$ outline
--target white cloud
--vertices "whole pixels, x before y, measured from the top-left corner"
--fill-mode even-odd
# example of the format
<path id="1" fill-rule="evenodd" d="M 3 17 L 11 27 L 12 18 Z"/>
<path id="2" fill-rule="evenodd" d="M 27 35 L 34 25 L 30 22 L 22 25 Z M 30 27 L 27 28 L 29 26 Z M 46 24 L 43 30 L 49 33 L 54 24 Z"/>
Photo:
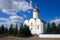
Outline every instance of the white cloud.
<path id="1" fill-rule="evenodd" d="M 0 10 L 2 10 L 2 12 L 6 13 L 6 14 L 11 15 L 10 18 L 0 18 L 0 21 L 3 21 L 3 22 L 0 22 L 0 24 L 7 24 L 7 25 L 10 25 L 12 23 L 15 24 L 15 22 L 19 22 L 22 23 L 24 21 L 24 18 L 26 18 L 26 15 L 23 15 L 23 17 L 20 16 L 17 16 L 17 13 L 18 11 L 23 11 L 23 12 L 28 11 L 29 9 L 33 9 L 33 7 L 32 7 L 32 1 L 30 1 L 30 3 L 24 0 L 0 0 Z M 24 17 L 24 18 L 23 17 Z"/>
<path id="2" fill-rule="evenodd" d="M 18 10 L 19 12 L 19 10 L 26 11 L 30 9 L 33 9 L 31 2 L 30 4 L 26 1 L 18 1 L 20 2 L 13 1 L 13 6 L 14 10 Z"/>
<path id="3" fill-rule="evenodd" d="M 10 10 L 4 10 L 6 9 L 2 10 L 3 12 L 4 13 L 5 13 L 9 15 L 16 15 L 16 12 L 14 12 Z"/>
<path id="4" fill-rule="evenodd" d="M 31 13 L 31 11 L 28 11 L 28 13 Z"/>
<path id="5" fill-rule="evenodd" d="M 25 19 L 26 17 L 28 16 L 24 14 L 23 15 Z"/>
<path id="6" fill-rule="evenodd" d="M 6 9 L 10 9 L 11 7 L 11 2 L 10 2 L 7 0 L 0 0 L 0 9 L 3 9 L 1 10 Z"/>
<path id="7" fill-rule="evenodd" d="M 2 10 L 2 12 L 3 12 L 10 15 L 16 15 L 16 13 L 12 11 L 12 2 L 11 2 L 8 0 L 0 0 L 0 10 Z"/>
<path id="8" fill-rule="evenodd" d="M 22 23 L 24 21 L 23 17 L 19 16 L 10 16 L 11 21 L 14 23 Z"/>
<path id="9" fill-rule="evenodd" d="M 10 18 L 0 18 L 0 25 L 2 25 L 2 24 L 6 27 L 7 25 L 7 27 L 11 25 L 9 24 L 11 24 L 15 25 L 16 23 L 19 24 L 23 22 L 24 21 L 23 17 L 17 16 L 10 16 Z"/>
<path id="10" fill-rule="evenodd" d="M 51 20 L 50 23 L 55 22 L 57 26 L 60 22 L 60 17 L 59 19 Z"/>
<path id="11" fill-rule="evenodd" d="M 4 12 L 10 15 L 18 15 L 16 13 L 19 11 L 23 11 L 24 12 L 30 10 L 28 9 L 33 9 L 32 5 L 32 1 L 31 0 L 29 4 L 27 1 L 23 0 L 0 0 L 0 9 Z"/>
<path id="12" fill-rule="evenodd" d="M 9 19 L 5 18 L 0 18 L 0 25 L 2 25 L 2 23 L 5 27 L 10 25 L 11 23 Z"/>

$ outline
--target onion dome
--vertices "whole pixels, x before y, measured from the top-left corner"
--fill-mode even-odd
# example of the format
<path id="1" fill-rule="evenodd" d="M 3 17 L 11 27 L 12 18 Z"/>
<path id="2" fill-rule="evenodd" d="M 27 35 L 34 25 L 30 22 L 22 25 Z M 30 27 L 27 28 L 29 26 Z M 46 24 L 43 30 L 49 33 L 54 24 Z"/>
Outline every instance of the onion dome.
<path id="1" fill-rule="evenodd" d="M 39 12 L 39 9 L 37 7 L 33 9 L 33 12 Z"/>

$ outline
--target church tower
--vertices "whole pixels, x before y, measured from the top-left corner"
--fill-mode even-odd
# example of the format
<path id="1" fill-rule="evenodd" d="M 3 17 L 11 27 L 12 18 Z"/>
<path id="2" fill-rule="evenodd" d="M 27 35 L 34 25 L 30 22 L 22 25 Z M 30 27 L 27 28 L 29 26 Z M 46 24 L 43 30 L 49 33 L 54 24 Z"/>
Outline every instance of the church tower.
<path id="1" fill-rule="evenodd" d="M 36 35 L 37 33 L 37 35 L 41 34 L 45 32 L 45 28 L 46 24 L 43 20 L 39 19 L 39 10 L 36 6 L 33 10 L 33 17 L 28 20 L 26 20 L 25 19 L 24 24 L 28 26 L 30 30 L 32 35 Z"/>
<path id="2" fill-rule="evenodd" d="M 33 18 L 36 18 L 34 19 L 38 18 L 39 10 L 37 7 L 33 9 Z"/>

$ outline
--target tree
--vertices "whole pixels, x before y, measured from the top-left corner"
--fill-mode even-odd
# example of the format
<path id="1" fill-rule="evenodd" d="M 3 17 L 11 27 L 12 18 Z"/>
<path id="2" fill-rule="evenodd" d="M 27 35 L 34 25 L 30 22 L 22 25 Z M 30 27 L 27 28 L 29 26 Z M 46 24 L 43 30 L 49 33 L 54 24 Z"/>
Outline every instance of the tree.
<path id="1" fill-rule="evenodd" d="M 58 24 L 57 29 L 57 33 L 60 34 L 60 24 Z"/>
<path id="2" fill-rule="evenodd" d="M 17 36 L 18 28 L 16 23 L 16 27 L 14 29 L 14 36 Z"/>
<path id="3" fill-rule="evenodd" d="M 26 25 L 24 25 L 25 35 L 28 36 L 32 35 L 30 30 L 28 26 Z"/>
<path id="4" fill-rule="evenodd" d="M 20 27 L 19 32 L 20 35 L 18 36 L 25 37 L 31 36 L 31 33 L 28 26 L 26 25 L 25 24 L 23 28 L 23 26 Z"/>
<path id="5" fill-rule="evenodd" d="M 8 28 L 6 26 L 5 30 L 5 34 L 8 34 Z"/>
<path id="6" fill-rule="evenodd" d="M 0 35 L 2 31 L 1 30 L 1 25 L 0 28 Z"/>
<path id="7" fill-rule="evenodd" d="M 4 34 L 5 33 L 5 29 L 3 24 L 0 29 L 1 34 Z"/>
<path id="8" fill-rule="evenodd" d="M 13 26 L 11 23 L 9 30 L 9 34 L 13 34 L 13 29 L 14 31 Z"/>
<path id="9" fill-rule="evenodd" d="M 47 34 L 51 34 L 51 30 L 50 23 L 48 23 L 46 31 Z"/>
<path id="10" fill-rule="evenodd" d="M 21 33 L 22 35 L 23 29 L 23 25 L 21 25 L 18 31 L 17 37 L 18 35 L 18 37 L 22 36 Z"/>
<path id="11" fill-rule="evenodd" d="M 56 34 L 57 30 L 57 28 L 55 23 L 54 21 L 51 25 L 52 34 Z"/>

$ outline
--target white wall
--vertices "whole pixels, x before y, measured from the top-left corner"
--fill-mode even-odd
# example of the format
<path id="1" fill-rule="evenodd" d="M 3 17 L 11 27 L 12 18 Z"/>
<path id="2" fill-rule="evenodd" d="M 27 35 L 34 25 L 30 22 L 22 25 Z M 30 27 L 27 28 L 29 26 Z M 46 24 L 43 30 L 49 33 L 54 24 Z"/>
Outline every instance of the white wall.
<path id="1" fill-rule="evenodd" d="M 33 12 L 33 18 L 38 18 L 38 12 Z"/>
<path id="2" fill-rule="evenodd" d="M 43 33 L 43 22 L 41 22 L 41 21 L 38 17 L 35 21 L 33 18 L 29 20 L 29 28 L 31 29 L 32 27 L 31 33 L 34 34 L 32 33 L 39 34 Z M 32 22 L 32 26 L 31 24 Z M 38 28 L 39 26 L 39 30 Z"/>
<path id="3" fill-rule="evenodd" d="M 60 38 L 60 34 L 39 34 L 39 38 Z"/>
<path id="4" fill-rule="evenodd" d="M 41 21 L 38 17 L 36 20 L 33 18 L 28 21 L 27 19 L 24 23 L 24 24 L 28 25 L 30 30 L 31 30 L 31 33 L 34 34 L 42 34 L 44 31 L 44 23 L 42 22 Z M 32 24 L 31 25 L 31 23 L 32 23 Z"/>
<path id="5" fill-rule="evenodd" d="M 36 34 L 36 33 L 35 29 L 36 31 L 35 24 L 35 20 L 33 18 L 29 20 L 29 27 L 30 29 L 32 34 Z M 31 24 L 32 22 L 32 26 Z M 32 29 L 33 30 L 31 30 L 31 29 Z"/>
<path id="6" fill-rule="evenodd" d="M 27 20 L 25 20 L 23 25 L 27 25 L 28 26 L 29 25 L 29 21 Z"/>

